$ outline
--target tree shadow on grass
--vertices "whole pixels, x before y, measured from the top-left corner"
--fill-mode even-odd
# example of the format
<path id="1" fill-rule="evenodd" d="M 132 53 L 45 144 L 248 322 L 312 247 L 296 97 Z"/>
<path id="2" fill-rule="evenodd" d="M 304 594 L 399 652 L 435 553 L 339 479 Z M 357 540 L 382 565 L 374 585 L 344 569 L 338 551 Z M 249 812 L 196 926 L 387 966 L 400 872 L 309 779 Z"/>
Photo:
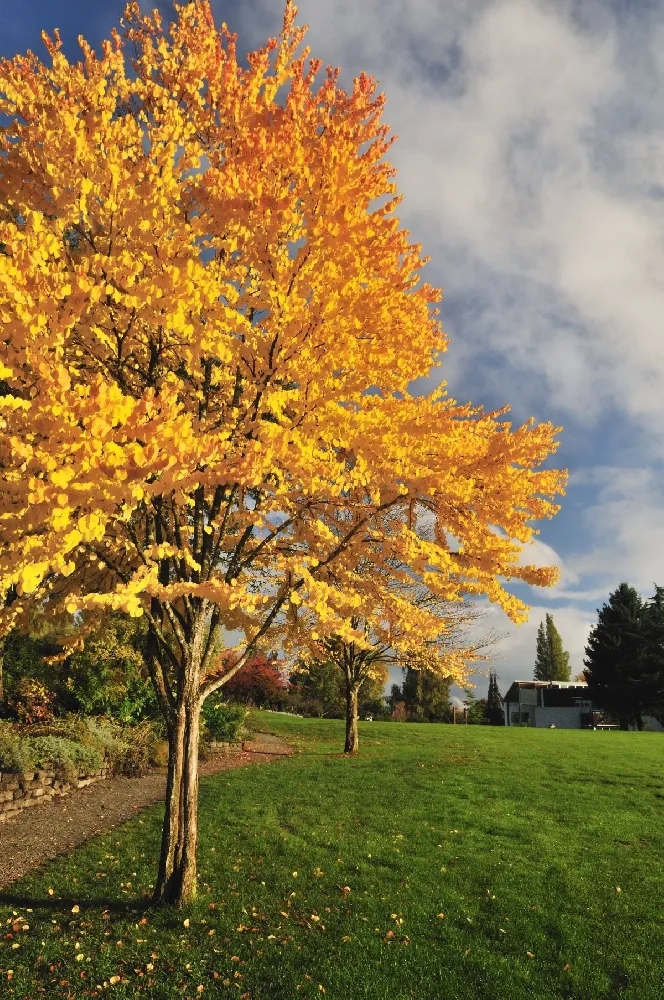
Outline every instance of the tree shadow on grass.
<path id="1" fill-rule="evenodd" d="M 80 907 L 81 911 L 98 909 L 120 913 L 132 913 L 154 908 L 151 896 L 139 897 L 125 900 L 121 900 L 104 897 L 86 898 L 81 895 L 69 897 L 34 897 L 19 893 L 12 893 L 2 892 L 0 896 L 0 906 L 4 905 L 16 908 L 39 910 L 53 912 L 67 910 L 71 911 L 74 906 Z"/>

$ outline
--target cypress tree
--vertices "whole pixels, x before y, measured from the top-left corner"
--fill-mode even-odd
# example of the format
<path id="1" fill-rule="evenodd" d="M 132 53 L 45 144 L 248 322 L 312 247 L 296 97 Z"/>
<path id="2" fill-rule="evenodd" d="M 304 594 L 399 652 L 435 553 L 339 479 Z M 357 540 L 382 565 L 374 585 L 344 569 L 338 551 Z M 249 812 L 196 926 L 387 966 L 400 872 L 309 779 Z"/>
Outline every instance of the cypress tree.
<path id="1" fill-rule="evenodd" d="M 570 676 L 569 653 L 564 650 L 561 637 L 553 621 L 552 615 L 547 613 L 544 621 L 538 626 L 534 680 L 551 681 L 569 681 Z"/>
<path id="2" fill-rule="evenodd" d="M 498 688 L 496 672 L 492 670 L 489 680 L 489 686 L 485 711 L 487 719 L 490 725 L 504 725 L 503 700 Z"/>

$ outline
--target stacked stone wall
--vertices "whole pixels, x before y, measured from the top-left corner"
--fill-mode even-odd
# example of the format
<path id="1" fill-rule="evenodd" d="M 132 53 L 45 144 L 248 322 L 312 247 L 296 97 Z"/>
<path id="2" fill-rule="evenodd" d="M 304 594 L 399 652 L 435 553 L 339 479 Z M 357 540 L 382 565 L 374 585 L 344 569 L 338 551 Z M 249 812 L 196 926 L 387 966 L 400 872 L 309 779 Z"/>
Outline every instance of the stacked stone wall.
<path id="1" fill-rule="evenodd" d="M 240 743 L 235 743 L 219 741 L 213 741 L 208 744 L 209 753 L 216 754 L 227 755 L 239 752 L 243 749 L 243 745 Z"/>
<path id="2" fill-rule="evenodd" d="M 57 775 L 53 769 L 40 769 L 21 774 L 9 772 L 0 772 L 0 824 L 5 822 L 25 809 L 39 805 L 68 794 L 73 790 L 82 788 L 94 782 L 105 779 L 111 773 L 107 765 L 95 770 L 79 772 L 77 776 L 70 780 Z"/>

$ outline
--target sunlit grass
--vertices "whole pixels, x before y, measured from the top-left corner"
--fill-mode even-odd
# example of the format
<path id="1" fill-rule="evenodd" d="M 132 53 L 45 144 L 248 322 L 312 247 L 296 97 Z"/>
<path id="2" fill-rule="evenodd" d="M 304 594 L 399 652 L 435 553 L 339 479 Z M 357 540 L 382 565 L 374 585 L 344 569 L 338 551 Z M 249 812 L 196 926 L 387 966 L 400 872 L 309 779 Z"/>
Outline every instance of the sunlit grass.
<path id="1" fill-rule="evenodd" d="M 0 997 L 148 996 L 152 998 L 211 996 L 266 1000 L 300 997 L 357 998 L 570 998 L 664 998 L 664 925 L 662 919 L 664 840 L 664 741 L 660 734 L 582 732 L 370 723 L 361 726 L 361 756 L 344 760 L 342 723 L 257 713 L 255 722 L 290 739 L 299 752 L 280 762 L 220 774 L 203 782 L 201 798 L 201 891 L 198 903 L 186 912 L 150 910 L 148 898 L 158 846 L 160 810 L 155 808 L 17 884 L 0 904 L 7 937 L 0 942 Z"/>

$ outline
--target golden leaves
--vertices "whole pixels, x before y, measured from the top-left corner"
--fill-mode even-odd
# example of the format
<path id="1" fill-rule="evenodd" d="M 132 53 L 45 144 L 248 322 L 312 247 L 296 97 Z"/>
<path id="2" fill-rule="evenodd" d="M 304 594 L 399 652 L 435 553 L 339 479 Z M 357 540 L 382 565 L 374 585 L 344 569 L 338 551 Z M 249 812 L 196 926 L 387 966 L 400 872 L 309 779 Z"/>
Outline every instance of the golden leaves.
<path id="1" fill-rule="evenodd" d="M 172 36 L 135 4 L 127 7 L 127 37 L 137 44 L 136 72 L 127 74 L 122 41 L 117 35 L 98 59 L 82 40 L 85 68 L 69 64 L 56 41 L 47 43 L 53 64 L 34 73 L 19 57 L 0 66 L 0 111 L 16 116 L 17 143 L 0 133 L 3 161 L 0 195 L 17 213 L 0 221 L 0 320 L 6 333 L 0 348 L 0 376 L 12 390 L 0 398 L 2 489 L 0 496 L 0 584 L 38 597 L 57 592 L 69 609 L 121 608 L 138 616 L 152 598 L 181 607 L 191 597 L 218 605 L 225 625 L 255 634 L 272 612 L 278 635 L 288 606 L 292 641 L 321 642 L 333 634 L 364 643 L 353 622 L 361 610 L 385 636 L 404 635 L 421 653 L 435 626 L 425 613 L 386 596 L 398 564 L 441 599 L 458 600 L 462 594 L 486 595 L 518 621 L 525 607 L 500 584 L 500 577 L 550 584 L 555 570 L 520 566 L 520 549 L 533 535 L 532 521 L 554 515 L 564 476 L 539 466 L 555 448 L 557 429 L 548 424 L 511 428 L 502 416 L 455 403 L 441 391 L 413 399 L 407 385 L 439 363 L 448 343 L 436 315 L 440 292 L 419 281 L 425 259 L 396 218 L 394 171 L 383 158 L 391 140 L 380 120 L 384 100 L 363 74 L 345 92 L 332 71 L 319 87 L 295 50 L 303 37 L 288 6 L 282 33 L 240 67 L 231 35 L 215 31 L 206 3 L 180 8 Z M 462 671 L 460 657 L 435 663 L 438 669 Z M 167 537 L 154 537 L 158 518 Z"/>

